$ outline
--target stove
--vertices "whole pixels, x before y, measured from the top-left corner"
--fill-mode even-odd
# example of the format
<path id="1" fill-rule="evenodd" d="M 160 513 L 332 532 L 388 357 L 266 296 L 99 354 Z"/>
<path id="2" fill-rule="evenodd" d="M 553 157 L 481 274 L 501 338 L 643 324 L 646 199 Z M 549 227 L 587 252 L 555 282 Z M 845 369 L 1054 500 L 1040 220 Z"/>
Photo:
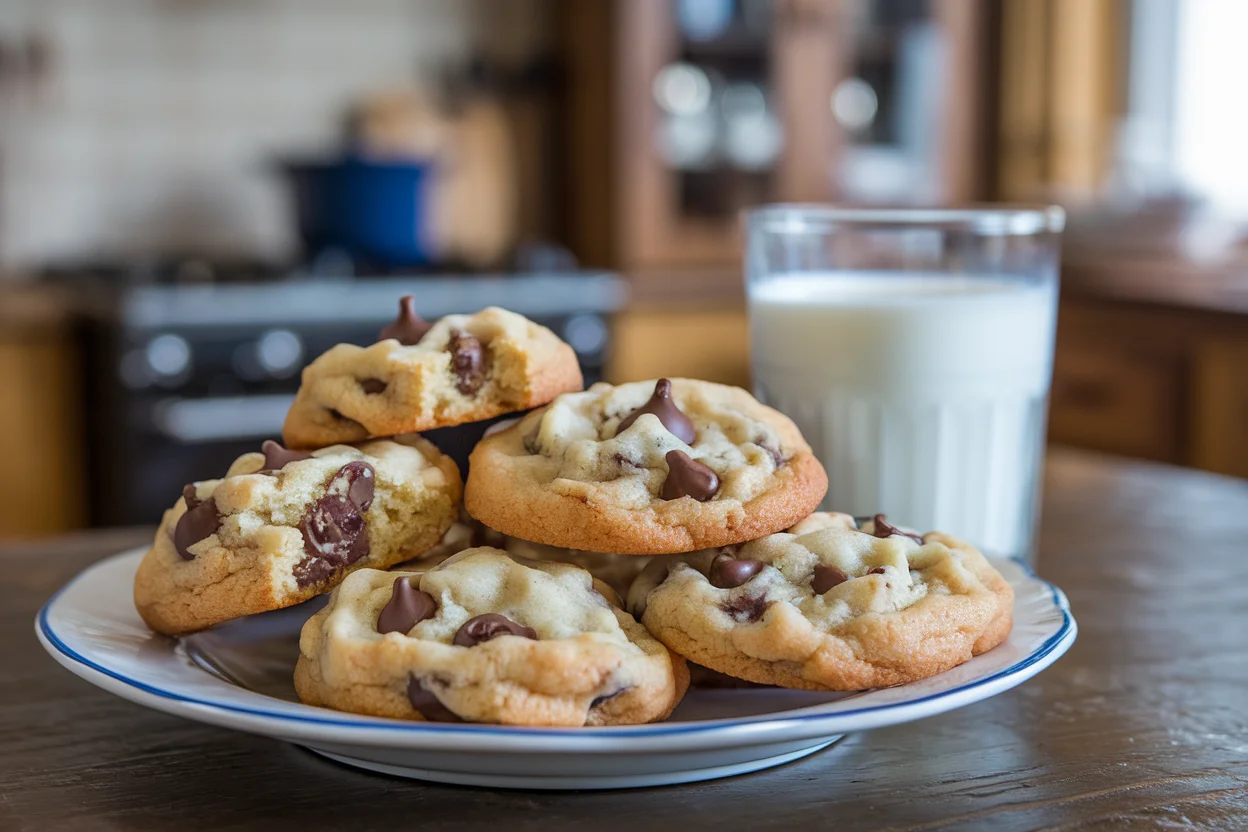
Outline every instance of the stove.
<path id="1" fill-rule="evenodd" d="M 77 275 L 73 284 L 81 301 L 81 345 L 86 409 L 90 519 L 94 526 L 156 523 L 186 482 L 220 476 L 238 454 L 257 449 L 264 438 L 277 438 L 304 366 L 335 343 L 371 344 L 382 326 L 394 319 L 400 295 L 414 293 L 420 315 L 430 319 L 494 305 L 508 308 L 552 329 L 576 350 L 587 384 L 600 380 L 610 349 L 610 318 L 626 301 L 625 281 L 609 273 L 583 271 L 503 274 L 428 274 L 330 280 L 297 272 L 253 275 L 254 279 L 202 281 L 203 269 L 180 270 L 196 279 L 164 282 Z M 485 426 L 477 425 L 429 432 L 428 437 L 465 467 L 467 454 Z"/>

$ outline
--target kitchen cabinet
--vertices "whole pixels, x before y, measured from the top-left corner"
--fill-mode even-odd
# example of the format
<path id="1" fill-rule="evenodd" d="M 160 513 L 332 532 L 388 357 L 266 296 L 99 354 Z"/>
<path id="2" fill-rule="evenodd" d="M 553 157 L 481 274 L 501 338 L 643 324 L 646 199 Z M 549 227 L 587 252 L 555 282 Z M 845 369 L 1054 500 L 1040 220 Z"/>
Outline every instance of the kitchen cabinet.
<path id="1" fill-rule="evenodd" d="M 556 38 L 564 75 L 563 236 L 584 264 L 624 269 L 724 267 L 740 261 L 740 209 L 766 202 L 829 201 L 906 204 L 963 203 L 984 196 L 984 154 L 995 75 L 990 71 L 994 5 L 977 0 L 858 4 L 835 0 L 730 0 L 708 3 L 644 0 L 593 3 L 565 0 L 556 4 Z"/>
<path id="2" fill-rule="evenodd" d="M 1049 422 L 1051 440 L 1248 478 L 1248 306 L 1243 297 L 1222 294 L 1213 278 L 1185 282 L 1178 277 L 1149 284 L 1146 269 L 1130 277 L 1118 266 L 1100 275 L 1076 263 L 1068 268 L 1059 315 L 1056 359 Z"/>
<path id="3" fill-rule="evenodd" d="M 1248 326 L 1245 331 L 1237 334 L 1203 339 L 1196 351 L 1193 381 L 1193 418 L 1199 429 L 1194 433 L 1191 454 L 1192 464 L 1216 472 L 1248 477 Z"/>
<path id="4" fill-rule="evenodd" d="M 76 354 L 69 331 L 50 299 L 0 289 L 0 380 L 5 392 L 0 397 L 0 519 L 0 538 L 23 538 L 56 533 L 82 526 L 84 517 L 83 485 L 85 478 L 80 431 L 81 412 L 78 397 Z"/>
<path id="5" fill-rule="evenodd" d="M 664 377 L 680 377 L 695 378 L 744 387 L 750 387 L 747 321 L 744 309 L 670 311 L 653 309 L 630 310 L 618 316 L 613 327 L 613 353 L 607 368 L 608 379 L 616 383 Z"/>

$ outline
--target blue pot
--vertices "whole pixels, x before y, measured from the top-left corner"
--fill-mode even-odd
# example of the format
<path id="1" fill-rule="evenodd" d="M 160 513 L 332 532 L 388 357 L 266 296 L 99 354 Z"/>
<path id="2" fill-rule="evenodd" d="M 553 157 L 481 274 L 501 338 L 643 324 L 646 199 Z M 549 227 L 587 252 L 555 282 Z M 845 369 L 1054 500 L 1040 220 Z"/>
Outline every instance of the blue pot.
<path id="1" fill-rule="evenodd" d="M 361 260 L 383 266 L 404 267 L 424 265 L 434 260 L 429 231 L 429 195 L 431 190 L 432 164 L 416 162 L 375 162 L 347 156 L 342 160 L 322 163 L 308 162 L 289 162 L 283 166 L 293 186 L 300 235 L 309 255 L 327 248 L 339 248 Z"/>

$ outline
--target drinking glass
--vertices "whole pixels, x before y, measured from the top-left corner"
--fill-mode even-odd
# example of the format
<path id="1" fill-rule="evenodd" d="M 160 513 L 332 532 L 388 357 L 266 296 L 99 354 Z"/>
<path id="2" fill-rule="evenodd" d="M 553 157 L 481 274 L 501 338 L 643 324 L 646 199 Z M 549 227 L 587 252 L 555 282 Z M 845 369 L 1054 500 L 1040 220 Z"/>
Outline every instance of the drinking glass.
<path id="1" fill-rule="evenodd" d="M 886 514 L 890 522 L 924 531 L 940 529 L 993 553 L 1033 561 L 1057 306 L 1059 243 L 1065 216 L 1059 207 L 1004 206 L 951 210 L 841 208 L 815 205 L 767 205 L 748 211 L 745 274 L 749 312 L 753 377 L 758 397 L 793 418 L 828 471 L 830 486 L 824 507 L 858 515 Z"/>

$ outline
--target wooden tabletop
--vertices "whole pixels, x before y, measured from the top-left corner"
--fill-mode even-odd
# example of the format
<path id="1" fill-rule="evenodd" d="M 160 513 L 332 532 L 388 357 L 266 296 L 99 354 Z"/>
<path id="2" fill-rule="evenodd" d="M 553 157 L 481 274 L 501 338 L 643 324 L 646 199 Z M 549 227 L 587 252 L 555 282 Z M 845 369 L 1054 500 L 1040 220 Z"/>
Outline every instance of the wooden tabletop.
<path id="1" fill-rule="evenodd" d="M 602 830 L 785 828 L 924 830 L 979 828 L 997 830 L 1248 829 L 1248 482 L 1059 450 L 1049 460 L 1039 572 L 1066 589 L 1080 626 L 1080 637 L 1068 655 L 1038 677 L 1005 694 L 935 718 L 854 736 L 805 760 L 760 773 L 707 783 L 636 791 L 561 793 L 508 792 L 436 785 L 360 773 L 274 740 L 213 728 L 152 712 L 102 692 L 64 671 L 39 649 L 31 628 L 36 611 L 52 592 L 94 559 L 143 540 L 135 531 L 91 534 L 0 550 L 0 830 L 150 830 L 224 828 L 242 830 L 501 828 L 513 832 L 583 828 Z"/>

